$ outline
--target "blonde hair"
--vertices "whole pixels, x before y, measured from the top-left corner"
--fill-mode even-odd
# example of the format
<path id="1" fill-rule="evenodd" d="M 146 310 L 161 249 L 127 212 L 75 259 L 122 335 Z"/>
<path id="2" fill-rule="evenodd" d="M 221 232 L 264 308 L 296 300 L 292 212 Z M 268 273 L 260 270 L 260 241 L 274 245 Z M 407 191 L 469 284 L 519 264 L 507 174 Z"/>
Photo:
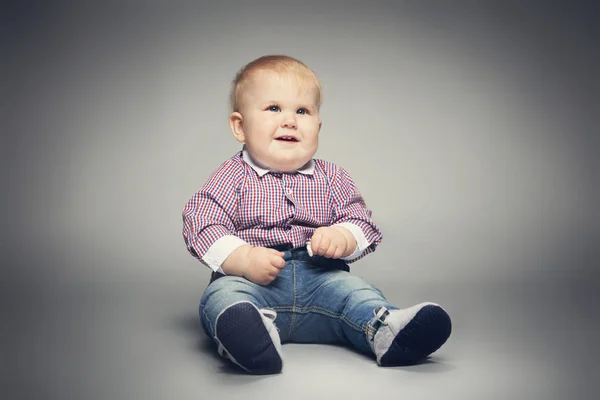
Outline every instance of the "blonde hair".
<path id="1" fill-rule="evenodd" d="M 230 107 L 232 112 L 239 112 L 241 96 L 245 85 L 252 74 L 259 71 L 273 71 L 279 73 L 289 73 L 295 75 L 300 81 L 310 81 L 314 82 L 318 90 L 317 107 L 320 107 L 322 100 L 322 89 L 319 81 L 316 75 L 310 68 L 300 61 L 292 57 L 281 55 L 267 55 L 254 60 L 249 63 L 239 70 L 232 83 L 230 95 Z"/>

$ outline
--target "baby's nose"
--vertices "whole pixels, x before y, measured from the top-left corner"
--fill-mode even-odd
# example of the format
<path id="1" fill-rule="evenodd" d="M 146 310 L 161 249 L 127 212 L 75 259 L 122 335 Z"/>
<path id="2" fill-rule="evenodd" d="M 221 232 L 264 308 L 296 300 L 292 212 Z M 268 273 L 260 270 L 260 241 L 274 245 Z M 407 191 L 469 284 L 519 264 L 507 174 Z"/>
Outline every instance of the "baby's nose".
<path id="1" fill-rule="evenodd" d="M 283 118 L 281 126 L 285 128 L 296 128 L 297 126 L 296 114 L 292 113 L 288 113 L 283 116 Z"/>

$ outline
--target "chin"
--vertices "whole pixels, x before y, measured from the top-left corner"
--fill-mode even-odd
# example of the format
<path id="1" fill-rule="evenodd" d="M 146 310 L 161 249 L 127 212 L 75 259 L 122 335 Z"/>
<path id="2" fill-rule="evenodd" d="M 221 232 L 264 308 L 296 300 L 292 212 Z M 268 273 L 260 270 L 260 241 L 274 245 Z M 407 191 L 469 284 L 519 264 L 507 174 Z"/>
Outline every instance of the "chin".
<path id="1" fill-rule="evenodd" d="M 295 171 L 300 168 L 306 164 L 306 162 L 280 162 L 273 168 L 280 171 L 285 172 L 291 172 Z"/>
<path id="2" fill-rule="evenodd" d="M 286 165 L 281 165 L 280 167 L 276 167 L 272 169 L 283 172 L 292 172 L 296 171 L 296 170 L 301 167 L 298 167 Z"/>

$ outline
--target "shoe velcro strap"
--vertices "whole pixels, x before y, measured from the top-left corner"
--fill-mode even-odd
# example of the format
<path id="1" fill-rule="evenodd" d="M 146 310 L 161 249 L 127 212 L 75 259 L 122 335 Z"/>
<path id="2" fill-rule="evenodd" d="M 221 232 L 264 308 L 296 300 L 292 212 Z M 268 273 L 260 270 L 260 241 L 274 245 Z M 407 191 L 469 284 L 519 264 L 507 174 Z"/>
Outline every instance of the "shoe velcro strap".
<path id="1" fill-rule="evenodd" d="M 385 320 L 390 313 L 387 308 L 383 307 L 378 307 L 377 309 L 373 310 L 373 312 L 376 318 L 382 325 L 386 325 Z"/>
<path id="2" fill-rule="evenodd" d="M 261 314 L 266 317 L 273 321 L 276 319 L 277 313 L 272 309 L 266 308 L 264 308 L 260 310 Z"/>

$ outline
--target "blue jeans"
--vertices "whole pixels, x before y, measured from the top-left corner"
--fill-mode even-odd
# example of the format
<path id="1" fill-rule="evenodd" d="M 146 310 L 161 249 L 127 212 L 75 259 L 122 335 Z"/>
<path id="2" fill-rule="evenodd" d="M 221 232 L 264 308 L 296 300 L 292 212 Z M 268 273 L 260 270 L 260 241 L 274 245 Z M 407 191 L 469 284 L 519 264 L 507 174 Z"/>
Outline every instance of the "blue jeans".
<path id="1" fill-rule="evenodd" d="M 378 307 L 383 306 L 390 310 L 397 309 L 387 301 L 380 290 L 360 278 L 349 273 L 347 265 L 341 260 L 333 260 L 318 256 L 310 257 L 304 247 L 291 250 L 278 249 L 284 252 L 285 266 L 274 281 L 266 286 L 255 284 L 242 277 L 230 276 L 222 276 L 209 284 L 202 297 L 199 310 L 204 330 L 209 337 L 213 338 L 216 319 L 220 312 L 234 303 L 245 300 L 253 303 L 258 308 L 270 308 L 277 312 L 275 323 L 278 329 L 282 343 L 291 342 L 300 343 L 347 344 L 366 354 L 373 354 L 369 342 L 377 328 L 377 321 L 374 317 L 374 310 Z"/>

